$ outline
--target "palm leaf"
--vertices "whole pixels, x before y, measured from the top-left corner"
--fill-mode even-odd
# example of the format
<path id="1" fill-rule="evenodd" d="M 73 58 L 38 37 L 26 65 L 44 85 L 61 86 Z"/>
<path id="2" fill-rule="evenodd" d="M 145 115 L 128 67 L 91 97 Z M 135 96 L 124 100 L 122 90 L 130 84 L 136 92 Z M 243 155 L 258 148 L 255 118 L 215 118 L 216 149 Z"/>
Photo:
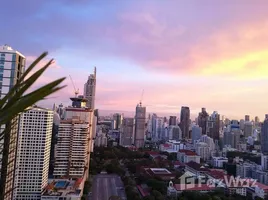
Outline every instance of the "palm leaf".
<path id="1" fill-rule="evenodd" d="M 28 68 L 21 77 L 16 83 L 10 90 L 6 96 L 0 100 L 0 126 L 5 124 L 5 130 L 0 133 L 0 138 L 4 140 L 3 148 L 1 152 L 2 154 L 2 161 L 0 183 L 0 200 L 6 199 L 6 193 L 5 186 L 7 182 L 7 170 L 9 163 L 9 152 L 13 150 L 10 146 L 11 139 L 10 134 L 15 122 L 13 122 L 18 120 L 12 120 L 22 112 L 26 110 L 30 106 L 31 106 L 37 102 L 65 87 L 60 85 L 65 78 L 61 78 L 45 85 L 34 91 L 26 94 L 30 87 L 37 81 L 53 62 L 51 59 L 47 64 L 27 78 L 29 74 L 33 72 L 34 68 L 38 65 L 37 64 L 49 53 L 45 52 L 38 57 Z M 13 192 L 12 190 L 7 192 Z"/>

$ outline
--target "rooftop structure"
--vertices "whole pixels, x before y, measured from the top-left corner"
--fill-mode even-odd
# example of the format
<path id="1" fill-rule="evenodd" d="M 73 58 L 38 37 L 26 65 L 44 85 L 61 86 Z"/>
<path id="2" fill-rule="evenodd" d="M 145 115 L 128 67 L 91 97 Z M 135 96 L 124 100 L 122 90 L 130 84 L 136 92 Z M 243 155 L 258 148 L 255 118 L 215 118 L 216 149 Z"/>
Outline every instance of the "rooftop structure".
<path id="1" fill-rule="evenodd" d="M 52 182 L 48 184 L 42 193 L 41 199 L 44 200 L 57 200 L 65 198 L 70 198 L 73 200 L 79 200 L 81 197 L 82 196 L 83 184 L 82 178 L 80 178 L 75 180 L 63 179 L 53 180 Z"/>

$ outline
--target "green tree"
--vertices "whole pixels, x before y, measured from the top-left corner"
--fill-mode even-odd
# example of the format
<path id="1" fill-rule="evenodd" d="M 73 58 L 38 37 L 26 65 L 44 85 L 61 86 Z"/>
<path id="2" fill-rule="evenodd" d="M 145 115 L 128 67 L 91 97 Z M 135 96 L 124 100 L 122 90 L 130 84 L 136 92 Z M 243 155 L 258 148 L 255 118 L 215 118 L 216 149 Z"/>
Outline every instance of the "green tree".
<path id="1" fill-rule="evenodd" d="M 7 194 L 6 192 L 10 193 L 14 191 L 5 191 L 6 180 L 7 176 L 7 171 L 9 163 L 9 152 L 12 151 L 11 147 L 13 146 L 11 138 L 11 132 L 12 128 L 16 126 L 18 120 L 13 120 L 20 114 L 18 113 L 24 112 L 28 107 L 33 105 L 37 102 L 43 99 L 57 91 L 63 88 L 65 86 L 59 86 L 65 78 L 62 78 L 49 83 L 42 87 L 31 92 L 29 92 L 29 88 L 33 86 L 34 84 L 42 75 L 53 62 L 53 58 L 44 66 L 40 69 L 35 72 L 33 71 L 37 68 L 37 64 L 49 53 L 45 52 L 34 61 L 17 81 L 15 84 L 6 95 L 5 97 L 0 100 L 0 125 L 5 125 L 5 130 L 0 133 L 0 138 L 4 140 L 3 149 L 1 153 L 2 155 L 2 160 L 0 186 L 0 199 L 3 200 Z"/>

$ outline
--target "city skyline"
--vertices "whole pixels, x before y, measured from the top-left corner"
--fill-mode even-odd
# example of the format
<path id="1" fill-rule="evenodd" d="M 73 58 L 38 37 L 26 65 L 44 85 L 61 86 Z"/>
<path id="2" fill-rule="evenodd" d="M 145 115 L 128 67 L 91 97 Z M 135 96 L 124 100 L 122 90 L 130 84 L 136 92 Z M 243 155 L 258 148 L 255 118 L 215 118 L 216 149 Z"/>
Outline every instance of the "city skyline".
<path id="1" fill-rule="evenodd" d="M 8 21 L 3 20 L 3 26 L 10 28 L 1 34 L 0 44 L 7 44 L 25 55 L 29 65 L 42 51 L 49 50 L 50 56 L 56 58 L 56 64 L 40 79 L 39 84 L 43 84 L 56 78 L 71 75 L 76 85 L 82 95 L 84 82 L 96 65 L 98 73 L 98 80 L 96 98 L 96 108 L 103 110 L 119 110 L 134 111 L 144 89 L 143 105 L 147 107 L 148 112 L 165 113 L 179 113 L 181 106 L 188 106 L 191 113 L 199 113 L 202 107 L 206 107 L 208 112 L 218 111 L 220 115 L 224 115 L 229 118 L 242 119 L 247 113 L 252 117 L 258 116 L 263 121 L 267 108 L 265 100 L 268 95 L 266 89 L 268 72 L 265 68 L 268 53 L 266 35 L 268 30 L 267 17 L 268 2 L 260 0 L 256 1 L 238 0 L 231 3 L 223 1 L 206 1 L 201 4 L 197 1 L 179 1 L 173 2 L 149 1 L 143 2 L 131 1 L 123 2 L 118 0 L 111 3 L 104 1 L 84 1 L 67 3 L 60 0 L 41 2 L 29 0 L 23 2 L 7 1 L 1 4 L 5 7 L 12 7 L 14 15 L 10 15 L 8 9 L 0 13 L 0 17 L 4 19 L 8 17 Z M 69 86 L 41 104 L 51 108 L 54 102 L 69 105 L 69 97 L 74 95 L 73 86 L 68 78 L 65 82 Z M 12 22 L 16 22 L 16 26 L 10 26 Z"/>

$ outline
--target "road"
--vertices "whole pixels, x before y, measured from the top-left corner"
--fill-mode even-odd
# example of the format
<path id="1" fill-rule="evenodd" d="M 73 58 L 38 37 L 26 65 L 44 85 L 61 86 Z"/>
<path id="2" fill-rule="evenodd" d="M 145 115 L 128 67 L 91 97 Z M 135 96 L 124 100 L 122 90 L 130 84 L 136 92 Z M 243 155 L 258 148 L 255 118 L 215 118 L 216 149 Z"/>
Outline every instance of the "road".
<path id="1" fill-rule="evenodd" d="M 104 174 L 100 174 L 93 177 L 92 196 L 91 200 L 108 200 L 110 196 L 114 195 L 119 196 L 120 196 L 122 200 L 126 200 L 126 194 L 125 196 L 124 186 L 122 182 L 120 177 L 116 175 Z"/>

